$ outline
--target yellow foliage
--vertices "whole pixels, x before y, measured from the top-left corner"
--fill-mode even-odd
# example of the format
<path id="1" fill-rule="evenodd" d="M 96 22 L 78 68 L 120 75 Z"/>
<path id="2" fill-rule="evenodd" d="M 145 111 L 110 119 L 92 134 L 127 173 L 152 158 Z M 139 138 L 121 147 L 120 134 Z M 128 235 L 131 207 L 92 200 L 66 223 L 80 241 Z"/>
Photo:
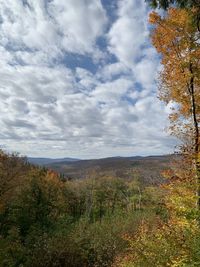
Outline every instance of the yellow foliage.
<path id="1" fill-rule="evenodd" d="M 149 22 L 155 26 L 154 30 L 152 33 L 152 42 L 156 49 L 162 56 L 162 63 L 164 68 L 160 76 L 160 99 L 168 102 L 171 100 L 180 104 L 179 113 L 186 117 L 191 116 L 191 104 L 188 89 L 188 85 L 192 76 L 195 78 L 195 82 L 196 95 L 195 93 L 196 103 L 200 103 L 200 94 L 199 90 L 200 78 L 199 62 L 200 56 L 200 42 L 199 44 L 200 37 L 192 21 L 191 10 L 190 12 L 184 9 L 180 9 L 170 8 L 166 17 L 162 18 L 154 11 L 150 15 Z M 192 65 L 192 71 L 190 70 Z"/>

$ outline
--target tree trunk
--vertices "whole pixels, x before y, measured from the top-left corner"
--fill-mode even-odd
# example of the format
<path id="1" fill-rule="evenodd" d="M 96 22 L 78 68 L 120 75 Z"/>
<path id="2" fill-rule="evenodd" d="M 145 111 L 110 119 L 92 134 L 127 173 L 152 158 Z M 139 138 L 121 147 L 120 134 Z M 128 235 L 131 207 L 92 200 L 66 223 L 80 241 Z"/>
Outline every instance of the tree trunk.
<path id="1" fill-rule="evenodd" d="M 196 111 L 196 105 L 194 87 L 194 78 L 193 74 L 192 63 L 190 65 L 191 79 L 190 77 L 189 91 L 191 99 L 191 112 L 193 121 L 194 133 L 194 161 L 196 176 L 197 188 L 196 192 L 197 196 L 197 207 L 200 211 L 200 148 L 199 139 L 200 132 L 199 134 L 199 129 Z"/>

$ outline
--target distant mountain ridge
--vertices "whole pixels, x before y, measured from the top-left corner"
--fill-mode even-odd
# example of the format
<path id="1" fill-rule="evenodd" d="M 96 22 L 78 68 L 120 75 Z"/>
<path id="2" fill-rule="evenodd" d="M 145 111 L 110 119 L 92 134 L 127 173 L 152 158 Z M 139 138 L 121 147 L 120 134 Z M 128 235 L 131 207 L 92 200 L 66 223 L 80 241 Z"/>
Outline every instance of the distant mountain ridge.
<path id="1" fill-rule="evenodd" d="M 81 159 L 71 158 L 43 158 L 29 157 L 27 158 L 30 163 L 38 165 L 43 165 L 41 166 L 45 165 L 59 162 L 73 162 L 78 161 Z"/>
<path id="2" fill-rule="evenodd" d="M 133 176 L 141 182 L 141 184 L 146 185 L 158 184 L 163 183 L 164 179 L 162 173 L 164 170 L 169 169 L 172 162 L 176 159 L 180 159 L 180 156 L 174 155 L 155 155 L 151 156 L 141 156 L 119 157 L 121 156 L 96 159 L 88 159 L 64 158 L 59 158 L 55 159 L 49 158 L 33 158 L 29 157 L 28 160 L 30 163 L 46 167 L 55 171 L 63 175 L 67 179 L 84 179 L 90 177 L 94 177 L 99 178 L 103 176 L 109 176 L 118 177 L 124 179 L 133 179 Z"/>
<path id="3" fill-rule="evenodd" d="M 45 166 L 50 164 L 59 163 L 66 163 L 66 164 L 80 161 L 85 163 L 88 162 L 96 162 L 109 161 L 131 160 L 137 160 L 154 158 L 154 159 L 158 158 L 159 159 L 163 157 L 167 157 L 171 155 L 153 155 L 151 156 L 130 156 L 126 157 L 120 156 L 107 157 L 103 158 L 85 159 L 72 158 L 68 157 L 62 158 L 54 158 L 36 157 L 27 157 L 28 161 L 32 164 L 40 165 Z"/>
<path id="4" fill-rule="evenodd" d="M 70 158 L 56 159 L 47 159 L 41 158 L 32 160 L 35 164 L 42 165 L 57 172 L 62 174 L 66 179 L 83 179 L 91 177 L 98 178 L 106 176 L 118 177 L 124 179 L 138 179 L 142 184 L 147 185 L 158 184 L 163 183 L 164 179 L 162 173 L 164 170 L 169 169 L 171 164 L 177 156 L 175 155 L 156 155 L 154 156 L 150 156 L 144 157 L 140 156 L 126 157 L 113 157 L 97 159 L 91 159 L 83 160 Z"/>

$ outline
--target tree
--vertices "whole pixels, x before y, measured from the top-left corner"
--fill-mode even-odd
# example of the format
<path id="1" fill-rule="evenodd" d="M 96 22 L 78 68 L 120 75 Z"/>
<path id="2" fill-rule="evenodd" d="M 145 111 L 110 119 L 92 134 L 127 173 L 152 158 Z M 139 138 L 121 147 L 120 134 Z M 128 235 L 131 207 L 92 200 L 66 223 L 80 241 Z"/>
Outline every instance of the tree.
<path id="1" fill-rule="evenodd" d="M 171 130 L 173 134 L 179 135 L 183 139 L 187 140 L 187 152 L 192 155 L 197 185 L 197 204 L 200 209 L 200 131 L 199 127 L 200 121 L 200 41 L 200 35 L 192 21 L 193 14 L 185 9 L 180 9 L 170 8 L 164 18 L 161 18 L 156 12 L 152 12 L 150 16 L 150 22 L 155 27 L 152 33 L 152 42 L 156 49 L 161 54 L 163 69 L 160 74 L 160 99 L 167 103 L 172 103 L 177 105 L 170 117 L 172 124 Z"/>
<path id="2" fill-rule="evenodd" d="M 200 7 L 200 1 L 198 0 L 146 0 L 150 5 L 151 7 L 156 8 L 161 8 L 165 9 L 165 10 L 169 8 L 170 6 L 175 5 L 178 7 L 183 8 Z"/>
<path id="3" fill-rule="evenodd" d="M 25 182 L 25 178 L 29 175 L 27 175 L 31 168 L 31 167 L 27 162 L 25 158 L 20 157 L 16 154 L 5 154 L 1 149 L 0 151 L 0 210 L 2 210 L 7 202 L 11 199 L 14 194 L 14 193 L 19 186 Z"/>
<path id="4" fill-rule="evenodd" d="M 177 6 L 175 7 L 180 8 L 187 9 L 189 12 L 192 8 L 193 16 L 193 22 L 196 26 L 199 32 L 200 32 L 200 0 L 144 0 L 149 3 L 150 7 L 154 8 L 160 8 L 166 10 L 172 7 Z"/>

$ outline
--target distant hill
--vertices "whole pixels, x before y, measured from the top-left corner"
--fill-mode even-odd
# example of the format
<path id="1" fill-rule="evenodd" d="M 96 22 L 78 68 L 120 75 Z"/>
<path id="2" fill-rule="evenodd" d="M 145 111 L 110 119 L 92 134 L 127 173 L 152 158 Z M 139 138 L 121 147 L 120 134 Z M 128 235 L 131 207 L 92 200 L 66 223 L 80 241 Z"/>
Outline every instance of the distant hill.
<path id="1" fill-rule="evenodd" d="M 71 161 L 65 160 L 54 162 L 47 163 L 45 166 L 58 172 L 63 174 L 67 179 L 83 179 L 89 177 L 99 177 L 107 175 L 111 175 L 117 177 L 125 179 L 131 179 L 136 178 L 140 180 L 144 184 L 158 184 L 163 183 L 164 179 L 162 175 L 162 171 L 169 168 L 174 157 L 174 155 L 168 155 L 164 156 L 132 157 L 118 157 L 98 159 L 88 160 L 73 160 Z"/>
<path id="2" fill-rule="evenodd" d="M 43 165 L 41 166 L 54 163 L 59 162 L 73 162 L 78 161 L 81 159 L 69 158 L 59 158 L 55 159 L 51 158 L 40 158 L 28 157 L 28 161 L 33 164 L 38 165 Z"/>

